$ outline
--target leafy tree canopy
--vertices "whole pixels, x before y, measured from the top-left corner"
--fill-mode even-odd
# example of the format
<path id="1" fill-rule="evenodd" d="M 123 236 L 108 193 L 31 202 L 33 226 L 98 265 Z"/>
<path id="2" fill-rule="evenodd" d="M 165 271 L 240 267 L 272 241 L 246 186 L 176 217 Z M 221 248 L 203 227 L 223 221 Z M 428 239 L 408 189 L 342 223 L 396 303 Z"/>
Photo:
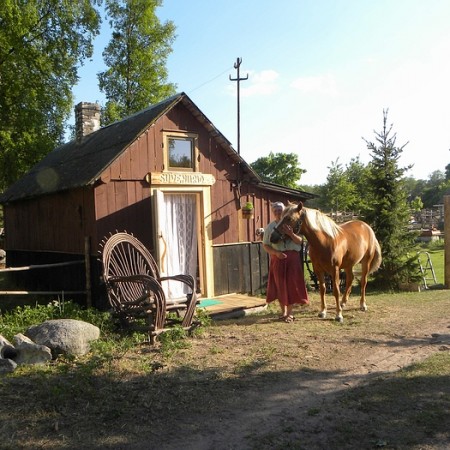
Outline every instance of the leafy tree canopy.
<path id="1" fill-rule="evenodd" d="M 325 204 L 330 210 L 341 211 L 348 210 L 354 203 L 356 196 L 356 186 L 350 181 L 347 173 L 337 159 L 329 168 L 329 172 L 323 193 L 325 197 Z"/>
<path id="2" fill-rule="evenodd" d="M 167 56 L 172 52 L 171 45 L 175 38 L 175 25 L 170 21 L 161 24 L 154 10 L 162 4 L 162 0 L 106 0 L 106 9 L 110 25 L 113 30 L 112 38 L 103 53 L 103 59 L 108 69 L 98 74 L 100 90 L 105 93 L 107 100 L 102 119 L 103 123 L 107 124 L 125 117 L 162 100 L 175 93 L 176 86 L 167 82 L 168 75 L 166 67 Z"/>
<path id="3" fill-rule="evenodd" d="M 78 80 L 77 69 L 84 59 L 92 55 L 92 42 L 99 29 L 100 17 L 95 7 L 97 0 L 48 0 L 44 1 L 32 0 L 5 0 L 0 3 L 0 190 L 3 190 L 26 172 L 47 153 L 62 142 L 65 123 L 70 114 L 73 102 L 71 90 Z"/>
<path id="4" fill-rule="evenodd" d="M 306 170 L 302 169 L 299 164 L 298 155 L 293 153 L 276 153 L 270 152 L 268 156 L 259 158 L 249 165 L 260 175 L 263 180 L 284 186 L 296 189 L 299 188 L 298 183 L 300 180 L 302 174 L 306 172 Z"/>
<path id="5" fill-rule="evenodd" d="M 423 208 L 423 203 L 420 197 L 415 197 L 410 203 L 411 208 L 412 212 L 420 212 Z"/>
<path id="6" fill-rule="evenodd" d="M 438 170 L 430 174 L 429 178 L 426 183 L 423 189 L 422 194 L 422 198 L 423 202 L 426 207 L 431 208 L 438 204 L 443 204 L 443 196 L 450 192 L 450 180 L 446 178 L 444 172 Z"/>
<path id="7" fill-rule="evenodd" d="M 370 175 L 370 165 L 364 165 L 359 157 L 352 158 L 350 162 L 346 167 L 346 175 L 348 180 L 354 187 L 355 194 L 352 199 L 352 202 L 348 208 L 357 211 L 361 211 L 367 209 L 370 205 L 371 200 L 370 197 L 370 193 L 367 188 L 367 181 Z"/>

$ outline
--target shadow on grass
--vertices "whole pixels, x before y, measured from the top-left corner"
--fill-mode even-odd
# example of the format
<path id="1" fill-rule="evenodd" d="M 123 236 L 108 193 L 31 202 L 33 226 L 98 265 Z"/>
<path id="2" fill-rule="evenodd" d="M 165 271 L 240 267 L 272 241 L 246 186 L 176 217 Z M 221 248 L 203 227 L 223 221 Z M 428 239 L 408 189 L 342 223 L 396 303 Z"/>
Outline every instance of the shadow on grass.
<path id="1" fill-rule="evenodd" d="M 432 344 L 437 344 L 441 343 L 445 344 L 450 345 L 450 334 L 437 334 L 433 336 L 415 337 L 411 337 L 401 336 L 397 339 L 386 341 L 382 341 L 382 344 L 391 348 L 406 348 L 411 347 L 416 348 Z M 353 338 L 353 341 L 368 345 L 369 346 L 375 346 L 380 344 L 380 340 L 367 338 L 359 338 L 357 339 Z"/>
<path id="2" fill-rule="evenodd" d="M 0 386 L 0 420 L 1 448 L 83 448 L 146 449 L 207 448 L 272 449 L 277 448 L 318 449 L 331 448 L 348 449 L 381 447 L 398 449 L 426 445 L 433 439 L 442 442 L 449 439 L 450 397 L 448 384 L 449 354 L 441 352 L 438 361 L 433 362 L 433 374 L 425 370 L 411 369 L 377 379 L 354 376 L 334 371 L 318 371 L 299 368 L 294 371 L 277 371 L 267 367 L 264 361 L 245 363 L 226 375 L 216 368 L 200 370 L 193 366 L 184 366 L 169 372 L 148 366 L 148 375 L 135 376 L 110 372 L 100 376 L 88 370 L 89 364 L 80 368 L 65 366 L 57 373 L 27 371 L 2 378 Z"/>

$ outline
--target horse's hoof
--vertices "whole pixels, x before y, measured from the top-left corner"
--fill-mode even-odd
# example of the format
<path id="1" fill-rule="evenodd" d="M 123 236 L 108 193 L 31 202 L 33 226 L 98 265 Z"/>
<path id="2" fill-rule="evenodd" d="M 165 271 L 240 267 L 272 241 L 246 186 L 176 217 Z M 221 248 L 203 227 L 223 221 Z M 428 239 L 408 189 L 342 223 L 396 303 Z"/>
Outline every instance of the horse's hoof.
<path id="1" fill-rule="evenodd" d="M 339 316 L 338 315 L 335 319 L 336 322 L 343 323 L 344 321 L 343 317 Z"/>
<path id="2" fill-rule="evenodd" d="M 363 305 L 365 306 L 361 306 L 360 309 L 362 312 L 366 312 L 368 310 L 367 306 Z"/>
<path id="3" fill-rule="evenodd" d="M 319 318 L 324 319 L 326 318 L 327 314 L 326 312 L 320 312 L 318 315 Z"/>

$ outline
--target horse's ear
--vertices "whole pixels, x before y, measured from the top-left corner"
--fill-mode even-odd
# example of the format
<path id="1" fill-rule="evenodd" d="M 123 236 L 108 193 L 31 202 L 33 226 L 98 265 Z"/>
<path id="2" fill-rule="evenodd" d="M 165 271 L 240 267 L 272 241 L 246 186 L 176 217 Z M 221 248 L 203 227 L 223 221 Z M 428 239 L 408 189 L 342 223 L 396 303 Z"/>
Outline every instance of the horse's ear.
<path id="1" fill-rule="evenodd" d="M 303 203 L 300 201 L 297 206 L 297 211 L 299 212 L 301 211 L 303 207 Z"/>

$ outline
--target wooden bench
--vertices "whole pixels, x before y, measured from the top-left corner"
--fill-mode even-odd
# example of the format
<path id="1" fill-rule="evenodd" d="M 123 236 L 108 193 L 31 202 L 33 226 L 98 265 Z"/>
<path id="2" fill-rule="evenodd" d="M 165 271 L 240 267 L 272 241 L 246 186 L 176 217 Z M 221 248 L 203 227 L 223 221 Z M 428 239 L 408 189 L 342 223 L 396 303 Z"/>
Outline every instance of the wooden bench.
<path id="1" fill-rule="evenodd" d="M 178 325 L 188 332 L 199 324 L 193 320 L 197 302 L 196 285 L 194 278 L 190 275 L 181 274 L 172 276 L 161 277 L 156 263 L 149 251 L 137 238 L 127 232 L 118 232 L 105 239 L 102 250 L 103 278 L 106 286 L 109 302 L 122 327 L 147 331 L 151 345 L 155 342 L 158 335 L 171 329 L 174 325 Z M 186 297 L 174 299 L 167 299 L 162 283 L 169 280 L 179 281 L 188 287 Z"/>

